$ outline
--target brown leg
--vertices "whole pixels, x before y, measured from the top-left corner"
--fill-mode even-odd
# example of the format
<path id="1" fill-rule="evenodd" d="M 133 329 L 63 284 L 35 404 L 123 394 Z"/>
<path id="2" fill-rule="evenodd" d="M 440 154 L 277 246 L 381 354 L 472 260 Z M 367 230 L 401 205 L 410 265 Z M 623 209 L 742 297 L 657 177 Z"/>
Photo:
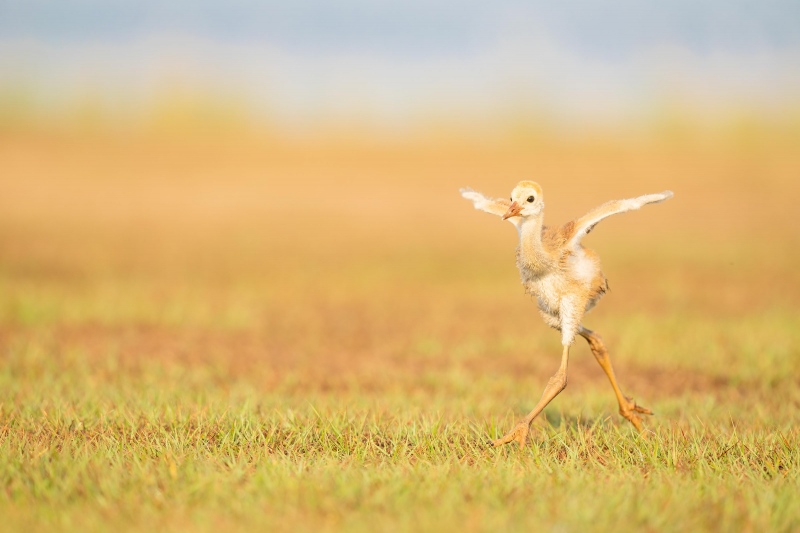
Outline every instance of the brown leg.
<path id="1" fill-rule="evenodd" d="M 566 387 L 567 381 L 567 367 L 569 351 L 569 346 L 564 346 L 562 356 L 561 364 L 556 374 L 550 378 L 541 398 L 533 410 L 521 421 L 516 425 L 514 429 L 501 438 L 493 441 L 493 446 L 496 447 L 507 444 L 513 441 L 517 441 L 521 450 L 525 447 L 531 423 L 551 400 L 557 396 Z"/>
<path id="2" fill-rule="evenodd" d="M 587 340 L 596 359 L 608 377 L 613 388 L 619 404 L 619 410 L 620 414 L 632 423 L 640 433 L 643 431 L 641 418 L 637 413 L 652 415 L 653 413 L 649 409 L 639 406 L 630 398 L 624 396 L 620 389 L 616 380 L 613 368 L 607 351 L 600 336 L 592 331 L 582 327 L 577 332 Z"/>

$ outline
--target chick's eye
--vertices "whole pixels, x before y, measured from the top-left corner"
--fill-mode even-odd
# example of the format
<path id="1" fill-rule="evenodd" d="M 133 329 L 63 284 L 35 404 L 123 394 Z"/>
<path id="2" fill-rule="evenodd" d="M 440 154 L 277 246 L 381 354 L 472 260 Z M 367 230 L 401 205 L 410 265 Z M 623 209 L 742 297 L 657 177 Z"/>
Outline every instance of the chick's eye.
<path id="1" fill-rule="evenodd" d="M 513 202 L 513 197 L 510 197 L 510 201 Z"/>
<path id="2" fill-rule="evenodd" d="M 535 199 L 534 196 L 530 196 L 527 198 L 527 202 L 531 203 L 534 202 Z"/>

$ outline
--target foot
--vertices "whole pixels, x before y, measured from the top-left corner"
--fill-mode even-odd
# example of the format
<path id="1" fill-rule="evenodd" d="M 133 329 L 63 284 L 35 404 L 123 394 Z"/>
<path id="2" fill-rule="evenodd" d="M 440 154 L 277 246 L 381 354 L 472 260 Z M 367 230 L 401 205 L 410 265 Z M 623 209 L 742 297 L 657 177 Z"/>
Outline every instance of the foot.
<path id="1" fill-rule="evenodd" d="M 626 402 L 620 405 L 619 411 L 621 415 L 631 422 L 640 433 L 643 431 L 643 427 L 641 418 L 638 413 L 649 415 L 653 414 L 650 409 L 637 405 L 633 399 L 629 397 L 626 397 Z"/>
<path id="2" fill-rule="evenodd" d="M 520 449 L 524 449 L 527 443 L 527 439 L 529 431 L 529 423 L 526 421 L 521 421 L 516 425 L 514 429 L 501 438 L 493 441 L 493 447 L 498 447 L 514 441 L 518 442 Z"/>

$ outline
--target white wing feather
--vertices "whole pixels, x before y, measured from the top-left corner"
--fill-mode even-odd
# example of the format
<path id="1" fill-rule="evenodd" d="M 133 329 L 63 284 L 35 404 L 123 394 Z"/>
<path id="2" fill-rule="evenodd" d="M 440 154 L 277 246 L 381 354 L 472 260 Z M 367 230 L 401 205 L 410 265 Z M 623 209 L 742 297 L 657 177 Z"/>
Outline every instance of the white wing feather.
<path id="1" fill-rule="evenodd" d="M 475 208 L 476 209 L 502 217 L 507 211 L 511 204 L 510 200 L 490 198 L 480 193 L 469 188 L 462 188 L 460 191 L 462 196 L 467 199 L 472 201 Z M 519 225 L 520 217 L 512 217 L 507 220 L 515 226 Z"/>
<path id="2" fill-rule="evenodd" d="M 573 248 L 580 244 L 581 239 L 599 222 L 612 215 L 638 209 L 647 204 L 658 203 L 665 201 L 673 196 L 672 191 L 664 191 L 660 193 L 651 194 L 629 199 L 610 201 L 594 209 L 582 217 L 575 221 L 575 227 L 572 234 L 567 241 L 567 247 Z"/>

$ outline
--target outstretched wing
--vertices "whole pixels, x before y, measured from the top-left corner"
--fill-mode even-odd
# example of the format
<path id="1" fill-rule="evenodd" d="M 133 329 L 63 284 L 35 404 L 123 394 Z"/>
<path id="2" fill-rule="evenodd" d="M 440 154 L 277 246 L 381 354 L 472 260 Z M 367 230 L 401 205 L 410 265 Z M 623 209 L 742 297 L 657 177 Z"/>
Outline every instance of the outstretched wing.
<path id="1" fill-rule="evenodd" d="M 653 203 L 659 203 L 673 197 L 672 191 L 664 191 L 660 193 L 645 195 L 639 197 L 621 200 L 616 200 L 610 201 L 598 207 L 571 223 L 572 227 L 568 235 L 566 235 L 566 246 L 570 248 L 576 248 L 580 243 L 581 239 L 591 231 L 595 225 L 604 219 L 612 215 L 638 209 L 645 205 Z"/>
<path id="2" fill-rule="evenodd" d="M 476 209 L 502 217 L 507 211 L 511 204 L 511 200 L 489 198 L 480 193 L 469 188 L 462 188 L 460 191 L 462 196 L 467 199 L 472 201 L 475 208 Z M 517 216 L 506 219 L 517 227 L 520 221 L 520 217 Z"/>

